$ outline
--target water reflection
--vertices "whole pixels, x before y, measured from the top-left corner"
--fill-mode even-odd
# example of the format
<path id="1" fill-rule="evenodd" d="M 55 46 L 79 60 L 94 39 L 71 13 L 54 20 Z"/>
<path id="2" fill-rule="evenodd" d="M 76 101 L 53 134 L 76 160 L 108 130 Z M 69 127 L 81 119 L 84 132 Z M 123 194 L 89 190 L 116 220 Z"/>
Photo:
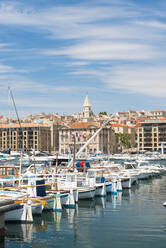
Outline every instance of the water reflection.
<path id="1" fill-rule="evenodd" d="M 102 197 L 103 198 L 98 197 L 93 200 L 87 201 L 89 200 L 84 200 L 80 201 L 76 207 L 76 209 L 65 209 L 61 212 L 48 212 L 50 211 L 43 212 L 41 216 L 35 216 L 34 219 L 34 223 L 32 224 L 12 224 L 10 223 L 6 225 L 7 229 L 6 236 L 6 241 L 11 241 L 20 242 L 31 243 L 34 238 L 36 232 L 37 233 L 43 233 L 47 232 L 50 225 L 53 224 L 56 231 L 57 232 L 63 231 L 64 225 L 61 226 L 61 222 L 65 221 L 66 225 L 66 227 L 71 229 L 73 233 L 73 237 L 75 241 L 77 238 L 77 218 L 78 218 L 83 214 L 82 209 L 92 210 L 93 216 L 101 216 L 101 213 L 104 217 L 105 210 L 107 206 L 106 202 L 109 202 L 109 197 L 113 198 L 112 199 L 111 201 L 116 207 L 116 204 L 120 204 L 122 196 L 123 195 L 119 193 L 116 197 L 116 199 L 114 196 Z M 0 247 L 3 247 L 2 244 Z M 81 209 L 81 213 L 79 213 L 80 211 Z"/>
<path id="2" fill-rule="evenodd" d="M 56 212 L 55 214 L 54 212 L 55 217 L 56 229 L 58 231 L 62 230 L 61 229 L 61 224 L 60 226 L 62 214 L 61 212 Z"/>
<path id="3" fill-rule="evenodd" d="M 105 209 L 106 207 L 106 197 L 99 197 L 95 198 L 94 202 L 96 210 L 97 209 Z"/>
<path id="4" fill-rule="evenodd" d="M 0 240 L 0 246 L 1 248 L 5 248 L 5 246 L 4 237 L 1 237 Z"/>
<path id="5" fill-rule="evenodd" d="M 68 223 L 71 224 L 73 224 L 75 219 L 76 211 L 75 209 L 65 209 L 68 219 Z"/>
<path id="6" fill-rule="evenodd" d="M 39 229 L 39 227 L 41 231 L 43 231 L 47 230 L 49 224 L 55 224 L 56 230 L 57 231 L 61 231 L 61 221 L 62 215 L 65 213 L 59 212 L 50 211 L 47 211 L 43 212 L 40 218 L 40 226 L 38 221 L 38 225 L 36 225 L 37 221 L 38 219 L 39 221 L 39 216 L 36 217 L 34 224 L 34 229 Z"/>
<path id="7" fill-rule="evenodd" d="M 95 201 L 93 200 L 80 200 L 78 203 L 78 208 L 83 208 L 94 209 L 95 207 Z"/>
<path id="8" fill-rule="evenodd" d="M 131 189 L 124 189 L 122 193 L 123 202 L 124 201 L 130 202 L 131 200 L 131 192 L 132 194 Z"/>
<path id="9" fill-rule="evenodd" d="M 33 224 L 7 224 L 6 234 L 6 238 L 9 240 L 22 241 L 30 243 L 32 240 L 33 228 Z"/>
<path id="10" fill-rule="evenodd" d="M 114 210 L 118 208 L 123 204 L 126 202 L 128 202 L 128 204 L 131 200 L 131 191 L 130 189 L 127 189 L 123 190 L 123 192 L 118 192 L 117 195 L 108 195 L 106 198 L 106 202 L 109 202 L 109 206 L 113 208 Z"/>

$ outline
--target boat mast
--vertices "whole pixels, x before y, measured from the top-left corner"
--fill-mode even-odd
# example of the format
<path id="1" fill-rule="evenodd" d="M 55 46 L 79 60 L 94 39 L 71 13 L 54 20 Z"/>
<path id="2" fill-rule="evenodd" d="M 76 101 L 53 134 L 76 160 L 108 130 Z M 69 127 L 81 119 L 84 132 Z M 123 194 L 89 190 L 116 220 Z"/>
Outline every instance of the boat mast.
<path id="1" fill-rule="evenodd" d="M 17 110 L 16 106 L 12 92 L 10 86 L 9 88 L 9 92 L 13 103 L 16 114 L 17 118 L 20 128 L 21 130 L 21 123 Z"/>
<path id="2" fill-rule="evenodd" d="M 17 118 L 19 124 L 19 128 L 20 132 L 22 130 L 21 123 L 17 110 L 16 106 L 12 92 L 12 91 L 10 87 L 8 87 L 10 96 L 14 107 Z M 19 136 L 19 142 L 18 142 L 20 149 L 20 167 L 19 171 L 20 173 L 19 184 L 20 186 L 21 181 L 20 183 L 22 171 L 22 146 L 21 141 Z"/>
<path id="3" fill-rule="evenodd" d="M 9 151 L 10 151 L 12 146 L 11 145 L 11 103 L 10 90 L 10 86 L 8 86 L 8 108 L 9 114 L 8 112 L 9 118 L 9 122 L 8 120 L 9 126 Z"/>

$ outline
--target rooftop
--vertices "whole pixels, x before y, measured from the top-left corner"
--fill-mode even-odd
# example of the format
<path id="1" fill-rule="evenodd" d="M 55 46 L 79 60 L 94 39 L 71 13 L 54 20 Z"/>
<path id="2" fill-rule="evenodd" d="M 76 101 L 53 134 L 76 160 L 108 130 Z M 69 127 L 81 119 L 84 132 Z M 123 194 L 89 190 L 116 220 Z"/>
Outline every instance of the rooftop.
<path id="1" fill-rule="evenodd" d="M 68 125 L 70 126 L 68 127 L 75 129 L 81 129 L 90 127 L 94 126 L 92 127 L 97 127 L 98 128 L 100 126 L 99 123 L 95 122 L 76 122 Z"/>

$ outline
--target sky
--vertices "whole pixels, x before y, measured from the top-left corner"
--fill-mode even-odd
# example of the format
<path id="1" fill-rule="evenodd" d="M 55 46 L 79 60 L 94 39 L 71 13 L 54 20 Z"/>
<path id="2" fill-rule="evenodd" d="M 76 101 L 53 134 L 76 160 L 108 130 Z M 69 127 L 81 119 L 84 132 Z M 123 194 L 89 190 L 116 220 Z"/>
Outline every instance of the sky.
<path id="1" fill-rule="evenodd" d="M 23 116 L 43 112 L 48 113 L 71 114 L 82 111 L 82 106 L 87 92 L 94 113 L 96 114 L 102 111 L 109 113 L 131 109 L 144 110 L 166 109 L 166 0 L 55 0 L 9 0 L 0 0 L 0 114 L 5 116 L 9 114 L 8 86 L 11 87 L 19 115 Z"/>

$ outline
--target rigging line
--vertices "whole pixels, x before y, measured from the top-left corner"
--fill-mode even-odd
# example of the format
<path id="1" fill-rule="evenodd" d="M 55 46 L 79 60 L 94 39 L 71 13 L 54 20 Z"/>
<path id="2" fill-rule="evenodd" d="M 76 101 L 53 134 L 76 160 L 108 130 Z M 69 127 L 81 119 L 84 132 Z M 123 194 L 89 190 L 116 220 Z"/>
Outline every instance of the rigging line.
<path id="1" fill-rule="evenodd" d="M 20 134 L 19 135 L 20 137 L 18 141 L 18 148 L 20 149 L 21 153 L 21 157 L 22 159 L 22 141 L 21 141 L 23 137 L 23 133 L 22 135 L 21 132 L 22 128 L 20 119 L 18 113 L 14 99 L 12 91 L 10 86 L 8 86 L 8 89 L 11 97 L 12 103 L 13 101 L 14 108 L 17 118 L 19 125 L 19 129 L 20 133 L 19 131 Z M 20 160 L 20 168 L 21 166 L 21 159 Z"/>
<path id="2" fill-rule="evenodd" d="M 12 91 L 10 87 L 11 86 L 8 87 L 10 94 L 14 107 L 17 117 L 17 119 L 19 123 L 20 128 L 21 130 L 21 124 L 20 120 L 16 106 L 13 95 Z"/>

